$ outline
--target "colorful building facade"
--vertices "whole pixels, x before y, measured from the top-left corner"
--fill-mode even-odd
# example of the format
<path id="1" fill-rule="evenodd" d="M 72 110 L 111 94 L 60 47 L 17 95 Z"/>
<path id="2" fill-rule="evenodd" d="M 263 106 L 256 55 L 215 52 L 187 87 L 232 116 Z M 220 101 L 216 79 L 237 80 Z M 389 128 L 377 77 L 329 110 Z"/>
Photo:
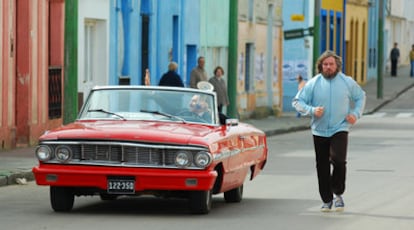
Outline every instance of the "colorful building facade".
<path id="1" fill-rule="evenodd" d="M 282 0 L 266 1 L 238 0 L 239 7 L 238 44 L 237 77 L 237 107 L 240 118 L 261 116 L 265 116 L 270 114 L 279 115 L 282 109 L 282 79 L 281 68 L 283 48 L 282 43 Z"/>
<path id="2" fill-rule="evenodd" d="M 0 149 L 6 149 L 35 144 L 40 136 L 45 130 L 59 126 L 62 121 L 62 98 L 64 26 L 64 0 L 41 0 L 37 1 L 25 0 L 0 1 L 0 48 L 0 93 L 1 97 L 0 102 Z"/>
<path id="3" fill-rule="evenodd" d="M 168 63 L 173 61 L 178 63 L 178 72 L 186 86 L 189 84 L 189 73 L 192 67 L 196 66 L 200 39 L 199 1 L 180 0 L 168 1 L 142 0 L 118 0 L 115 7 L 111 6 L 110 51 L 111 55 L 110 62 L 110 84 L 136 84 L 140 85 L 144 84 L 145 71 L 148 69 L 150 74 L 151 85 L 158 85 L 160 79 L 163 73 L 167 72 Z"/>
<path id="4" fill-rule="evenodd" d="M 75 94 L 78 95 L 78 108 L 82 105 L 88 94 L 91 88 L 97 85 L 107 85 L 111 83 L 109 75 L 110 63 L 111 57 L 109 48 L 111 40 L 110 21 L 110 7 L 116 7 L 116 5 L 110 4 L 110 1 L 90 0 L 69 0 L 73 2 L 77 1 L 77 18 L 74 22 L 77 26 L 77 48 L 77 62 L 75 66 L 77 67 L 75 79 L 77 88 L 71 88 L 66 90 L 76 90 Z"/>
<path id="5" fill-rule="evenodd" d="M 339 55 L 344 58 L 345 54 L 345 28 L 346 4 L 345 6 L 346 0 L 321 0 L 320 11 L 320 20 L 319 28 L 320 26 L 319 43 L 319 54 L 323 53 L 326 50 L 330 50 L 334 51 Z"/>
<path id="6" fill-rule="evenodd" d="M 368 15 L 369 9 L 369 0 L 348 0 L 346 6 L 346 22 L 345 43 L 346 49 L 345 62 L 344 60 L 345 66 L 344 72 L 348 75 L 352 77 L 360 84 L 365 84 L 367 80 L 368 52 L 369 51 L 368 46 L 369 19 Z"/>
<path id="7" fill-rule="evenodd" d="M 390 71 L 390 65 L 389 56 L 394 43 L 398 43 L 398 47 L 400 50 L 400 65 L 409 65 L 409 54 L 411 47 L 414 43 L 414 16 L 413 12 L 414 6 L 414 1 L 410 0 L 383 0 L 385 9 L 384 18 L 385 22 L 384 27 L 385 45 L 384 54 L 385 58 L 384 62 L 386 66 L 387 71 Z"/>
<path id="8" fill-rule="evenodd" d="M 214 71 L 215 67 L 220 66 L 225 70 L 223 77 L 227 84 L 228 75 L 227 69 L 228 65 L 229 31 L 229 24 L 230 0 L 200 0 L 200 42 L 200 47 L 198 51 L 198 56 L 204 56 L 206 61 L 205 65 L 205 69 L 209 77 L 214 76 Z M 191 68 L 195 67 L 195 62 Z"/>
<path id="9" fill-rule="evenodd" d="M 168 1 L 140 0 L 113 0 L 109 1 L 89 0 L 79 1 L 78 42 L 78 86 L 76 90 L 82 102 L 92 87 L 96 85 L 143 85 L 146 72 L 148 69 L 151 85 L 157 85 L 163 73 L 167 72 L 169 62 L 174 61 L 178 63 L 178 73 L 182 78 L 185 85 L 189 85 L 189 75 L 191 70 L 196 64 L 200 49 L 200 18 L 199 1 L 180 0 Z"/>
<path id="10" fill-rule="evenodd" d="M 369 81 L 377 78 L 378 72 L 379 44 L 379 12 L 380 8 L 379 4 L 375 4 L 375 0 L 370 0 L 368 3 L 368 11 L 367 46 L 367 60 L 366 64 L 367 70 L 367 75 L 366 79 Z"/>
<path id="11" fill-rule="evenodd" d="M 312 1 L 293 0 L 284 5 L 283 12 L 284 31 L 293 31 L 291 32 L 299 31 L 298 36 L 290 37 L 292 38 L 286 37 L 283 43 L 283 63 L 282 67 L 283 79 L 283 111 L 288 112 L 295 111 L 291 104 L 293 97 L 297 94 L 298 88 L 297 76 L 301 75 L 305 81 L 312 77 L 312 54 L 313 34 L 311 33 L 313 26 L 313 13 L 314 9 Z"/>

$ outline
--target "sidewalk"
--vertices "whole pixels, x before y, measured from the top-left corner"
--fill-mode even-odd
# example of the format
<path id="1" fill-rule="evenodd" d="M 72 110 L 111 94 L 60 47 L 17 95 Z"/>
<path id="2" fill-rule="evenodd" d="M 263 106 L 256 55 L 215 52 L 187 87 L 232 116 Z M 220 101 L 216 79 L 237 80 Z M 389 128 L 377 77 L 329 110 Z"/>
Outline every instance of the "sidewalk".
<path id="1" fill-rule="evenodd" d="M 37 163 L 34 153 L 35 147 L 29 147 L 25 148 L 21 148 L 8 151 L 0 151 L 0 186 L 15 184 L 23 184 L 27 181 L 31 181 L 34 179 L 31 170 Z M 409 78 L 409 66 L 403 66 L 398 69 L 398 77 L 394 78 L 389 76 L 389 73 L 386 73 L 383 78 L 383 99 L 377 99 L 377 80 L 370 80 L 366 85 L 362 86 L 366 93 L 367 97 L 365 109 L 365 114 L 373 113 L 389 102 L 397 98 L 402 93 L 412 87 L 414 87 L 414 78 Z M 256 120 L 254 119 L 242 121 L 243 122 L 251 124 L 265 132 L 269 136 L 295 131 L 308 129 L 310 120 L 309 117 L 296 118 L 295 113 L 286 113 L 279 117 L 269 117 L 264 119 Z"/>

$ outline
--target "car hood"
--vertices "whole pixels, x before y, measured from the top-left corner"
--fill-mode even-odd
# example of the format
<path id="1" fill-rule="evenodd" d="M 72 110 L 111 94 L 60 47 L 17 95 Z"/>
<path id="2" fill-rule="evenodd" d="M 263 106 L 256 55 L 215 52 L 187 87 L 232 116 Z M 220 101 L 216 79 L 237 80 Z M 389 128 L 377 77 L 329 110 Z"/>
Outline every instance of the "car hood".
<path id="1" fill-rule="evenodd" d="M 42 140 L 96 140 L 129 141 L 156 142 L 182 144 L 206 144 L 204 140 L 208 134 L 212 132 L 215 127 L 197 124 L 186 124 L 166 122 L 138 121 L 79 121 L 47 132 L 39 138 Z"/>

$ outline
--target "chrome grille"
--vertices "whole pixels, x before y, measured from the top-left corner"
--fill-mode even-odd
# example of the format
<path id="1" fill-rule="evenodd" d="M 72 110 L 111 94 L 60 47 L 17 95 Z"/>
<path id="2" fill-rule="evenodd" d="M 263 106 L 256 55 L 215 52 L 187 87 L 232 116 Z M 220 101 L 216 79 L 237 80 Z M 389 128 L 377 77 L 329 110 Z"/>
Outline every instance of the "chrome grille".
<path id="1" fill-rule="evenodd" d="M 159 167 L 176 168 L 174 159 L 177 151 L 182 150 L 191 151 L 193 155 L 199 151 L 207 149 L 199 147 L 166 145 L 145 144 L 117 142 L 78 142 L 48 141 L 41 144 L 48 144 L 53 150 L 60 145 L 65 145 L 70 147 L 72 151 L 72 158 L 69 164 L 82 164 L 103 165 L 120 166 L 143 167 Z M 49 163 L 58 163 L 53 160 Z"/>
<path id="2" fill-rule="evenodd" d="M 124 148 L 126 159 L 125 161 L 129 164 L 142 164 L 159 165 L 163 165 L 163 160 L 162 153 L 163 151 L 159 149 L 155 149 L 138 147 L 126 147 Z"/>

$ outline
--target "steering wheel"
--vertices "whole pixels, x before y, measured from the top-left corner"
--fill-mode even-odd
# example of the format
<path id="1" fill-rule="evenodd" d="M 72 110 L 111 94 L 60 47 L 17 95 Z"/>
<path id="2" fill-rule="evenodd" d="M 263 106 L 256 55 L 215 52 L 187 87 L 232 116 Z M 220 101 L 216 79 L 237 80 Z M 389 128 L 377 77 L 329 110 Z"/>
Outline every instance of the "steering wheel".
<path id="1" fill-rule="evenodd" d="M 188 110 L 183 111 L 179 112 L 176 116 L 180 117 L 187 121 L 197 122 L 210 123 L 204 119 L 197 114 Z"/>

